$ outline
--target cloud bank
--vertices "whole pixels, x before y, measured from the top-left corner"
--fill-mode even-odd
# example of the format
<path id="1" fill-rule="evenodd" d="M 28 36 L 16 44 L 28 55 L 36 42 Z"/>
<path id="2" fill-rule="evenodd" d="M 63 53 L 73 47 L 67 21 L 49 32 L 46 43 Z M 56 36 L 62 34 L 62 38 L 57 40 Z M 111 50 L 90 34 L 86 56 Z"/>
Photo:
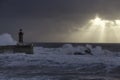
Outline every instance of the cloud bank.
<path id="1" fill-rule="evenodd" d="M 64 41 L 68 42 L 68 40 L 65 40 L 69 37 L 67 36 L 71 36 L 71 32 L 73 34 L 77 29 L 84 26 L 88 20 L 93 19 L 96 14 L 100 14 L 100 17 L 105 18 L 103 19 L 111 20 L 120 18 L 120 9 L 119 11 L 120 5 L 120 0 L 0 0 L 0 23 L 1 21 L 0 25 L 1 27 L 0 33 L 5 33 L 3 32 L 11 33 L 14 38 L 17 31 L 19 28 L 23 28 L 26 33 L 26 37 L 25 40 L 28 41 L 43 41 L 41 42 L 47 41 L 51 41 L 64 42 Z M 76 39 L 70 41 L 75 42 L 75 40 L 81 40 L 76 38 Z M 37 36 L 35 35 L 39 35 L 39 37 Z"/>

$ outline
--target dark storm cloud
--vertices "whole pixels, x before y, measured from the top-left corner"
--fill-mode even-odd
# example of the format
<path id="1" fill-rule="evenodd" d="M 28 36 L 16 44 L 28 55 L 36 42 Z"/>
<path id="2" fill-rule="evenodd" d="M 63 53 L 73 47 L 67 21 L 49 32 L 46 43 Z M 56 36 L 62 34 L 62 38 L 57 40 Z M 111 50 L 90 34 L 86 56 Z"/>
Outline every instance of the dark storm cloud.
<path id="1" fill-rule="evenodd" d="M 0 24 L 1 28 L 0 31 L 1 33 L 5 32 L 9 32 L 10 33 L 15 34 L 16 32 L 19 28 L 23 28 L 26 31 L 27 39 L 32 39 L 36 41 L 37 41 L 41 40 L 36 36 L 34 36 L 39 34 L 40 38 L 47 40 L 47 39 L 52 41 L 53 39 L 57 41 L 61 41 L 70 33 L 76 31 L 77 27 L 80 27 L 84 25 L 89 19 L 94 18 L 95 15 L 98 14 L 102 17 L 104 18 L 111 19 L 115 19 L 119 17 L 120 15 L 120 0 L 0 0 Z M 77 26 L 78 25 L 80 26 Z"/>

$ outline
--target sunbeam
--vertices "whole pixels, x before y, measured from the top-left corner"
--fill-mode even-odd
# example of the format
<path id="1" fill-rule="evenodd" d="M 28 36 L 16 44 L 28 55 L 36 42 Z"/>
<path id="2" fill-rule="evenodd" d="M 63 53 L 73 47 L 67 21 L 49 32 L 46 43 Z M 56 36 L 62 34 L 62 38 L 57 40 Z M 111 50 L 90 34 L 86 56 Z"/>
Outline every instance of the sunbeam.
<path id="1" fill-rule="evenodd" d="M 76 41 L 81 40 L 78 42 L 92 42 L 96 43 L 94 42 L 103 43 L 107 43 L 120 42 L 119 33 L 120 35 L 120 20 L 116 19 L 118 20 L 107 20 L 103 19 L 98 16 L 97 15 L 94 19 L 88 20 L 90 21 L 86 24 L 87 25 L 81 28 L 79 28 L 79 31 L 72 33 L 72 34 L 70 38 L 70 39 L 74 40 L 72 39 L 77 39 L 73 41 L 75 41 L 78 40 Z"/>

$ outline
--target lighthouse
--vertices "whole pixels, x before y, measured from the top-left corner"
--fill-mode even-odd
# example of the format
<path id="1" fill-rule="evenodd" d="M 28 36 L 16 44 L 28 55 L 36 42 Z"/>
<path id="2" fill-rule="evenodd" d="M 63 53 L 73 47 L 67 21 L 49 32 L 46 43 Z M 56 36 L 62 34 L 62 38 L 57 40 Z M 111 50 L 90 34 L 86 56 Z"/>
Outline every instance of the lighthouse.
<path id="1" fill-rule="evenodd" d="M 22 29 L 19 29 L 18 36 L 18 43 L 19 45 L 23 45 L 24 39 L 23 41 L 23 36 L 24 34 Z"/>
<path id="2" fill-rule="evenodd" d="M 23 36 L 24 34 L 22 29 L 19 29 L 19 31 L 17 35 L 18 35 L 18 40 L 17 45 L 10 45 L 0 46 L 0 53 L 4 54 L 5 53 L 20 53 L 33 54 L 33 45 L 31 44 L 25 44 L 24 41 L 24 37 Z"/>

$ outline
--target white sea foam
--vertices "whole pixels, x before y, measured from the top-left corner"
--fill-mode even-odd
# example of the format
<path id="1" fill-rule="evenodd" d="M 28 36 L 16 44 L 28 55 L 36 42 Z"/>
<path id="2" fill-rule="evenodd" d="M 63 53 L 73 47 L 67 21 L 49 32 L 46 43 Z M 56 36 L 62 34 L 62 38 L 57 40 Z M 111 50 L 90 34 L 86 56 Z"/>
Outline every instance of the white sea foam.
<path id="1" fill-rule="evenodd" d="M 12 37 L 10 34 L 6 33 L 5 34 L 1 34 L 0 37 L 0 45 L 15 45 L 16 43 L 16 42 Z"/>

